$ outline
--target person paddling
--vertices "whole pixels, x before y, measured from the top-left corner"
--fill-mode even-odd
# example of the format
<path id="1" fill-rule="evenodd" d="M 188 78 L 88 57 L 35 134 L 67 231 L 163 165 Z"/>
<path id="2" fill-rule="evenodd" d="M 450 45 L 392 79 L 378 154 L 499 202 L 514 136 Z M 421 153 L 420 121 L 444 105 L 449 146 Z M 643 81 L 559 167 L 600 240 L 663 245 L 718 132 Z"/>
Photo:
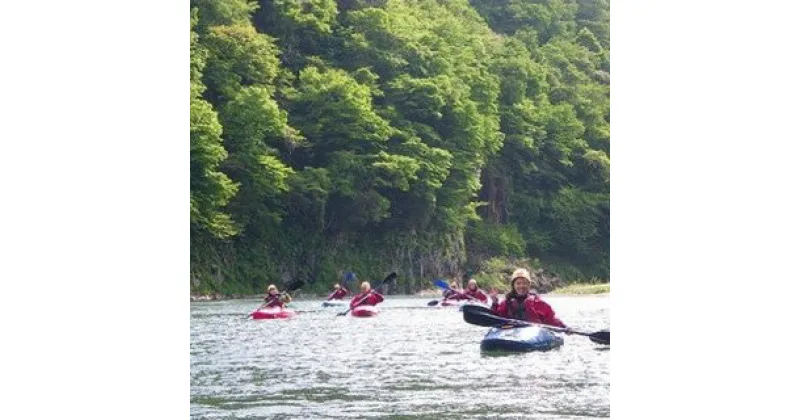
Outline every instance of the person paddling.
<path id="1" fill-rule="evenodd" d="M 448 300 L 461 300 L 468 299 L 464 295 L 459 289 L 458 285 L 455 280 L 450 283 L 450 289 L 443 290 L 443 299 Z"/>
<path id="2" fill-rule="evenodd" d="M 376 305 L 384 300 L 383 296 L 377 292 L 372 290 L 369 282 L 365 281 L 360 284 L 361 293 L 354 296 L 350 303 L 350 307 L 354 308 L 358 306 L 367 305 L 375 306 Z"/>
<path id="3" fill-rule="evenodd" d="M 505 300 L 498 305 L 497 292 L 495 289 L 491 289 L 490 295 L 492 302 L 491 309 L 494 314 L 502 317 L 549 325 L 557 327 L 567 328 L 567 334 L 572 332 L 556 315 L 553 309 L 547 303 L 540 299 L 537 293 L 531 290 L 531 279 L 528 270 L 521 268 L 514 271 L 512 275 L 511 285 L 512 289 L 510 293 L 506 294 Z"/>
<path id="4" fill-rule="evenodd" d="M 278 307 L 283 308 L 285 303 L 289 303 L 292 299 L 291 296 L 286 293 L 282 295 L 279 293 L 277 288 L 274 284 L 270 284 L 267 289 L 267 295 L 264 299 L 266 303 L 261 307 Z"/>
<path id="5" fill-rule="evenodd" d="M 484 292 L 478 288 L 477 281 L 474 279 L 470 279 L 466 288 L 462 294 L 471 300 L 474 299 L 487 304 L 488 299 Z"/>
<path id="6" fill-rule="evenodd" d="M 349 292 L 349 290 L 337 283 L 337 284 L 334 285 L 334 291 L 329 295 L 327 299 L 328 301 L 333 300 L 342 300 Z"/>

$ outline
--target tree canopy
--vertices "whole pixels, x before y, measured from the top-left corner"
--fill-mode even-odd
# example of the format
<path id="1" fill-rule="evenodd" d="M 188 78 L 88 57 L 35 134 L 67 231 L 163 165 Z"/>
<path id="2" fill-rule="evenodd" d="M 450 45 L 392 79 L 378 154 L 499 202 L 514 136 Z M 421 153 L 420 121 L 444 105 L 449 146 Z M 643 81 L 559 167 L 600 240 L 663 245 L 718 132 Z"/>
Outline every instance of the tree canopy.
<path id="1" fill-rule="evenodd" d="M 249 293 L 262 291 L 265 285 L 303 276 L 324 290 L 344 272 L 357 272 L 360 278 L 379 278 L 389 271 L 398 271 L 408 292 L 434 277 L 479 269 L 484 261 L 496 257 L 529 258 L 577 280 L 609 277 L 610 75 L 609 52 L 609 2 L 605 0 L 191 0 L 191 269 L 193 290 Z"/>

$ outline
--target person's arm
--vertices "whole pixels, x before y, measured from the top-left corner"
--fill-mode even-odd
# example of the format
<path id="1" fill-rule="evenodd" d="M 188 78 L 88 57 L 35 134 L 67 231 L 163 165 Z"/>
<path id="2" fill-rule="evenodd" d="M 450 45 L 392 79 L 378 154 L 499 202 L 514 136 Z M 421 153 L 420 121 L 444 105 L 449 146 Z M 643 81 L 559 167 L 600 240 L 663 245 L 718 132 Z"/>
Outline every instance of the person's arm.
<path id="1" fill-rule="evenodd" d="M 360 294 L 356 294 L 351 300 L 350 305 L 351 308 L 354 308 L 356 304 L 360 301 L 362 297 L 361 298 Z"/>
<path id="2" fill-rule="evenodd" d="M 474 297 L 480 301 L 485 303 L 488 300 L 486 295 L 479 289 L 476 292 Z"/>
<path id="3" fill-rule="evenodd" d="M 539 300 L 538 302 L 538 308 L 536 308 L 536 312 L 540 314 L 543 318 L 545 324 L 558 327 L 564 328 L 568 328 L 556 315 L 554 311 L 550 305 L 543 301 Z"/>
<path id="4" fill-rule="evenodd" d="M 492 303 L 490 308 L 493 313 L 498 316 L 505 317 L 506 308 L 506 304 L 507 300 L 505 300 L 500 304 L 498 304 L 497 291 L 496 289 L 492 288 L 490 292 L 491 301 Z"/>
<path id="5" fill-rule="evenodd" d="M 505 300 L 498 304 L 494 302 L 491 309 L 494 314 L 501 317 L 507 318 L 507 300 Z"/>
<path id="6" fill-rule="evenodd" d="M 371 304 L 375 305 L 384 301 L 384 297 L 380 294 L 376 292 L 373 292 L 373 302 L 375 302 Z"/>

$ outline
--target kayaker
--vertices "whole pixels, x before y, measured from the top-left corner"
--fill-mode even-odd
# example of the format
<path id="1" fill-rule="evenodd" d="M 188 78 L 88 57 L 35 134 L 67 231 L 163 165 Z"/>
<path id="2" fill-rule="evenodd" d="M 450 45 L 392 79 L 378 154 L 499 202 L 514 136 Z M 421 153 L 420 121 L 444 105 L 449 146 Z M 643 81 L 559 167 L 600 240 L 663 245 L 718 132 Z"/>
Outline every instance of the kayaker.
<path id="1" fill-rule="evenodd" d="M 514 271 L 512 275 L 511 285 L 512 289 L 506 296 L 504 301 L 498 305 L 497 296 L 497 292 L 494 288 L 490 291 L 490 295 L 492 302 L 491 309 L 498 316 L 559 327 L 568 328 L 556 315 L 550 305 L 540 299 L 534 290 L 531 290 L 531 279 L 528 270 L 523 268 L 519 268 Z"/>
<path id="2" fill-rule="evenodd" d="M 334 291 L 328 296 L 327 300 L 329 300 L 329 301 L 334 299 L 339 300 L 343 299 L 349 292 L 349 290 L 337 283 L 337 284 L 334 285 Z"/>
<path id="3" fill-rule="evenodd" d="M 467 285 L 467 287 L 463 293 L 466 296 L 484 303 L 487 303 L 488 299 L 484 292 L 478 288 L 477 281 L 474 279 L 470 279 Z"/>
<path id="4" fill-rule="evenodd" d="M 468 299 L 464 294 L 460 292 L 458 285 L 455 280 L 450 283 L 450 289 L 443 290 L 443 299 L 456 300 L 461 300 Z"/>
<path id="5" fill-rule="evenodd" d="M 286 293 L 280 294 L 277 288 L 274 284 L 270 284 L 267 289 L 267 295 L 264 299 L 266 303 L 261 307 L 279 307 L 283 308 L 285 303 L 289 303 L 292 299 L 291 296 Z"/>
<path id="6" fill-rule="evenodd" d="M 369 282 L 363 281 L 360 286 L 361 293 L 357 294 L 350 302 L 350 307 L 352 308 L 363 305 L 376 305 L 384 300 L 383 296 L 377 292 L 372 290 Z"/>

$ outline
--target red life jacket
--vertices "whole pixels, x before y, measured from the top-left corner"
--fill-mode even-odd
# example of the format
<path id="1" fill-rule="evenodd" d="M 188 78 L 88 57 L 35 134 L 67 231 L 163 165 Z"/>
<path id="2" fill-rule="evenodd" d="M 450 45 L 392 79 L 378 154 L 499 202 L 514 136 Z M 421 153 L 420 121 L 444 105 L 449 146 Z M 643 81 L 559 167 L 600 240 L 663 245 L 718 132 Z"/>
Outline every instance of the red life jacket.
<path id="1" fill-rule="evenodd" d="M 328 299 L 341 299 L 347 295 L 348 294 L 348 290 L 346 288 L 342 287 L 332 292 Z"/>
<path id="2" fill-rule="evenodd" d="M 566 327 L 566 325 L 559 319 L 556 316 L 550 305 L 543 301 L 536 295 L 529 294 L 523 300 L 515 297 L 507 298 L 496 310 L 500 316 L 527 321 L 529 322 L 545 324 L 560 327 Z"/>
<path id="3" fill-rule="evenodd" d="M 384 300 L 383 296 L 376 292 L 368 293 L 362 293 L 355 296 L 350 302 L 350 306 L 353 307 L 364 305 L 376 305 Z M 363 302 L 360 300 L 364 299 Z M 366 298 L 365 297 L 368 294 Z"/>
<path id="4" fill-rule="evenodd" d="M 267 295 L 269 296 L 265 297 L 265 301 L 269 303 L 267 303 L 266 307 L 272 308 L 270 307 L 284 307 L 284 303 L 282 302 L 281 297 L 280 295 Z"/>
<path id="5" fill-rule="evenodd" d="M 485 302 L 488 300 L 487 296 L 479 289 L 471 290 L 467 289 L 464 293 L 466 295 L 474 298 L 480 301 Z"/>

